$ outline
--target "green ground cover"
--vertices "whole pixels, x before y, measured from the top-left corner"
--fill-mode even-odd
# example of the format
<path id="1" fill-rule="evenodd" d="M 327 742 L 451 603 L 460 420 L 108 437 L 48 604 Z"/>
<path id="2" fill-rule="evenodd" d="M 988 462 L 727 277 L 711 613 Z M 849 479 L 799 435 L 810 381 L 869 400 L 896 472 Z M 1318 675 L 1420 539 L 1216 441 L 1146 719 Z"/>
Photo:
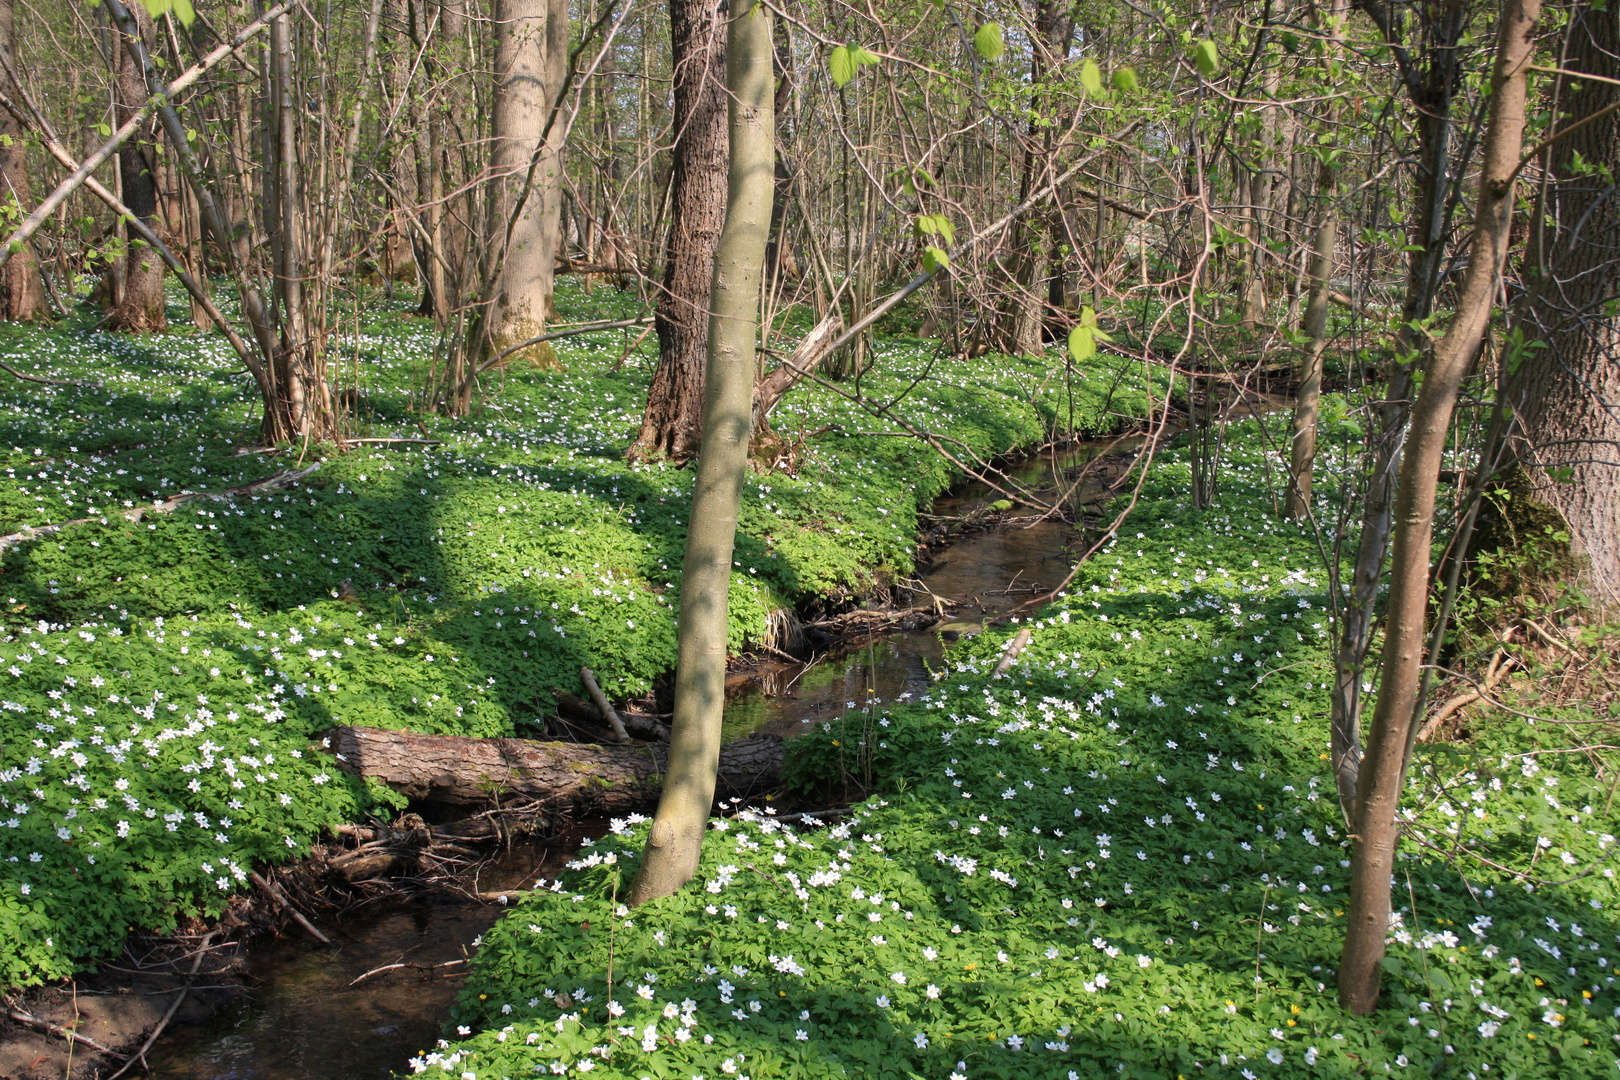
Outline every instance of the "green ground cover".
<path id="1" fill-rule="evenodd" d="M 1620 1028 L 1612 963 L 1620 951 L 1609 792 L 1585 755 L 1567 754 L 1556 726 L 1498 717 L 1467 746 L 1423 751 L 1403 810 L 1413 828 L 1400 853 L 1381 1011 L 1359 1020 L 1337 1008 L 1334 981 L 1348 893 L 1348 844 L 1326 761 L 1329 659 L 1324 578 L 1314 538 L 1271 513 L 1279 465 L 1250 427 L 1232 431 L 1219 508 L 1198 513 L 1188 507 L 1189 465 L 1179 452 L 1163 459 L 1125 531 L 1034 624 L 1030 647 L 1005 676 L 993 672 L 1013 627 L 955 648 L 928 696 L 849 716 L 795 743 L 789 766 L 802 784 L 835 786 L 869 758 L 880 792 L 831 829 L 782 824 L 767 810 L 715 820 L 698 877 L 682 893 L 630 910 L 617 903 L 635 869 L 647 822 L 632 816 L 526 897 L 486 937 L 446 1040 L 413 1061 L 416 1072 L 477 1080 L 553 1074 L 632 1078 L 990 1078 L 1407 1076 L 1612 1077 Z M 1528 887 L 1519 872 L 1554 883 Z M 1325 472 L 1352 465 L 1334 454 Z"/>
<path id="2" fill-rule="evenodd" d="M 117 948 L 127 930 L 164 929 L 189 912 L 218 912 L 253 867 L 301 855 L 323 827 L 363 815 L 379 797 L 331 766 L 318 734 L 336 722 L 472 735 L 523 734 L 588 662 L 613 696 L 643 694 L 674 662 L 673 617 L 691 471 L 625 463 L 655 354 L 650 342 L 620 366 L 623 336 L 612 332 L 562 341 L 565 374 L 511 369 L 475 416 L 453 422 L 410 411 L 411 391 L 433 349 L 433 330 L 398 304 L 369 307 L 362 333 L 337 344 L 371 436 L 430 436 L 439 443 L 307 457 L 318 469 L 289 489 L 226 501 L 200 500 L 131 522 L 123 512 L 184 490 L 211 491 L 268 477 L 296 463 L 237 452 L 252 442 L 259 406 L 224 341 L 181 332 L 143 340 L 100 334 L 86 320 L 54 329 L 2 328 L 0 357 L 32 375 L 94 383 L 91 387 L 0 381 L 0 535 L 87 517 L 92 521 L 5 548 L 0 575 L 0 988 L 65 975 Z M 800 472 L 753 476 L 747 485 L 731 603 L 733 648 L 762 636 L 769 610 L 818 596 L 859 594 L 879 575 L 909 572 L 917 513 L 955 479 L 937 456 L 824 389 L 798 389 L 775 414 L 785 435 L 834 428 L 809 440 Z M 940 360 L 926 341 L 886 339 L 862 390 L 885 399 L 916 383 L 899 408 L 910 419 L 989 456 L 1046 439 L 1054 429 L 1108 432 L 1146 407 L 1139 369 L 1100 359 L 1071 374 L 1057 360 Z M 634 314 L 629 297 L 560 295 L 565 320 Z"/>

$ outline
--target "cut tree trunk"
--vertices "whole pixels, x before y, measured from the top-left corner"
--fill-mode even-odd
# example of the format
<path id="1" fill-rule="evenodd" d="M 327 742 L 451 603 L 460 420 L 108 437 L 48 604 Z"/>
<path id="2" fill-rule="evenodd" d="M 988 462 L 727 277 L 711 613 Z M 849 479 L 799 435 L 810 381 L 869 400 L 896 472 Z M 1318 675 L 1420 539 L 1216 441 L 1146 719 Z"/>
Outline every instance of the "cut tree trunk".
<path id="1" fill-rule="evenodd" d="M 371 777 L 416 801 L 462 805 L 489 805 L 496 797 L 535 800 L 549 810 L 571 810 L 583 813 L 616 813 L 655 806 L 660 794 L 668 755 L 667 744 L 630 747 L 431 735 L 372 728 L 341 726 L 330 732 L 339 768 L 363 777 Z M 748 797 L 774 788 L 784 756 L 780 737 L 761 733 L 725 745 L 720 750 L 717 797 Z"/>

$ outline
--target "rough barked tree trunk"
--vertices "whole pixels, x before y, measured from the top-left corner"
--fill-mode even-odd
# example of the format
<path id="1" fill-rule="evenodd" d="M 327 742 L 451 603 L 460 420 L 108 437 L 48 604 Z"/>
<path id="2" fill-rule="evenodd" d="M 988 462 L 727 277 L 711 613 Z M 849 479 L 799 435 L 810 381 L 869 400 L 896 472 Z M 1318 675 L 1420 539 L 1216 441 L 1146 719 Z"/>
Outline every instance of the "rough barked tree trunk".
<path id="1" fill-rule="evenodd" d="M 727 213 L 714 261 L 707 357 L 704 426 L 683 565 L 674 712 L 665 786 L 629 902 L 635 904 L 676 892 L 695 873 L 715 789 L 724 701 L 728 605 L 735 534 L 749 452 L 761 289 L 774 189 L 774 132 L 771 17 L 762 3 L 745 0 L 749 5 L 734 16 L 727 27 L 728 161 Z"/>
<path id="2" fill-rule="evenodd" d="M 0 321 L 27 321 L 49 318 L 38 263 L 31 249 L 25 246 L 0 268 Z M 9 113 L 0 110 L 0 204 L 10 208 L 18 221 L 32 209 L 21 127 Z M 0 0 L 0 47 L 8 57 L 16 57 L 14 23 L 14 0 Z"/>
<path id="3" fill-rule="evenodd" d="M 1452 413 L 1463 378 L 1486 332 L 1499 275 L 1507 253 L 1514 201 L 1513 184 L 1522 147 L 1529 66 L 1533 57 L 1535 24 L 1540 14 L 1540 0 L 1506 0 L 1501 13 L 1491 81 L 1491 117 L 1482 147 L 1480 183 L 1467 269 L 1452 325 L 1434 350 L 1411 413 L 1410 428 L 1396 498 L 1390 592 L 1378 695 L 1358 780 L 1351 887 L 1345 945 L 1338 977 L 1340 1004 L 1355 1015 L 1367 1015 L 1377 1007 L 1381 966 L 1389 926 L 1392 870 L 1399 832 L 1396 820 L 1415 723 L 1424 650 L 1430 554 L 1437 484 Z"/>
<path id="4" fill-rule="evenodd" d="M 166 329 L 164 298 L 165 264 L 149 245 L 133 237 L 128 241 L 122 292 L 104 324 L 110 329 L 139 333 L 161 332 Z M 156 143 L 149 128 L 126 141 L 120 148 L 118 156 L 123 202 L 152 230 L 161 230 L 157 214 Z M 114 128 L 122 124 L 148 102 L 144 75 L 126 47 L 115 49 L 115 91 Z M 149 53 L 153 37 L 152 21 L 143 4 L 136 4 L 132 9 L 143 45 Z"/>
<path id="5" fill-rule="evenodd" d="M 1527 350 L 1510 385 L 1510 400 L 1518 407 L 1525 438 L 1517 453 L 1539 498 L 1557 508 L 1567 522 L 1574 550 L 1588 559 L 1593 586 L 1608 602 L 1620 601 L 1620 327 L 1609 308 L 1620 284 L 1620 210 L 1611 187 L 1613 171 L 1620 170 L 1620 112 L 1609 112 L 1551 146 L 1550 181 L 1534 251 L 1525 260 L 1532 277 L 1524 330 L 1547 347 Z M 1572 16 L 1565 68 L 1609 79 L 1620 79 L 1620 8 L 1579 7 Z M 1592 80 L 1571 80 L 1558 123 L 1578 122 L 1620 102 L 1620 85 Z"/>
<path id="6" fill-rule="evenodd" d="M 519 342 L 543 334 L 550 313 L 562 204 L 564 123 L 550 117 L 566 74 L 568 54 L 568 16 L 566 0 L 498 0 L 496 7 L 495 95 L 492 166 L 498 176 L 496 225 L 504 233 L 513 208 L 522 204 L 504 252 L 499 288 L 481 334 L 481 356 L 489 358 Z M 514 357 L 539 366 L 557 367 L 555 351 L 547 341 L 523 349 Z M 464 398 L 472 390 L 470 378 L 457 391 Z"/>
<path id="7" fill-rule="evenodd" d="M 725 177 L 728 148 L 726 112 L 726 20 L 728 5 L 722 0 L 668 0 L 673 59 L 673 145 L 669 227 L 662 284 L 655 312 L 660 358 L 651 383 L 641 428 L 629 454 L 638 459 L 664 458 L 682 463 L 698 455 L 703 429 L 705 373 L 711 279 L 715 253 L 727 210 Z"/>

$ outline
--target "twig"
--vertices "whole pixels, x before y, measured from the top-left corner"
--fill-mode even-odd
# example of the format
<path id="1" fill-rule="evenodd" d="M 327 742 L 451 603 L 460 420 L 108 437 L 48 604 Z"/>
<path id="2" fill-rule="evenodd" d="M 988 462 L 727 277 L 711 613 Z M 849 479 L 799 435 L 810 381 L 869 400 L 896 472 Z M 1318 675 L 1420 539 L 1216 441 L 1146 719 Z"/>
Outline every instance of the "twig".
<path id="1" fill-rule="evenodd" d="M 26 1012 L 7 999 L 6 1016 L 15 1021 L 48 1033 L 57 1035 L 110 1055 L 115 1054 L 113 1050 L 68 1028 L 57 1025 Z"/>
<path id="2" fill-rule="evenodd" d="M 357 977 L 348 984 L 349 989 L 368 978 L 388 971 L 407 968 L 428 971 L 466 963 L 466 959 L 456 959 L 433 965 L 425 965 L 403 962 L 397 962 L 375 968 Z"/>
<path id="3" fill-rule="evenodd" d="M 610 727 L 617 741 L 628 742 L 629 736 L 623 721 L 608 701 L 597 683 L 593 673 L 589 667 L 583 665 L 580 669 L 580 677 L 603 719 Z"/>
<path id="4" fill-rule="evenodd" d="M 305 469 L 286 471 L 266 479 L 216 492 L 185 492 L 149 506 L 122 511 L 122 517 L 131 522 L 139 522 L 145 513 L 167 513 L 194 499 L 228 500 L 236 496 L 281 488 L 292 484 L 320 468 L 318 463 Z M 95 517 L 87 517 L 39 527 L 25 527 L 18 532 L 0 537 L 0 553 L 12 545 L 50 535 L 72 526 L 100 521 L 105 522 L 105 514 Z"/>
<path id="5" fill-rule="evenodd" d="M 100 388 L 95 384 L 84 383 L 67 380 L 59 380 L 36 376 L 27 375 L 0 361 L 0 368 L 20 380 L 48 385 L 65 386 L 84 388 Z"/>
<path id="6" fill-rule="evenodd" d="M 1477 687 L 1466 690 L 1447 701 L 1437 710 L 1434 716 L 1425 722 L 1415 738 L 1418 743 L 1427 742 L 1448 718 L 1467 705 L 1479 700 L 1493 689 L 1507 671 L 1508 665 L 1500 665 L 1505 653 L 1504 649 L 1498 648 L 1489 663 L 1484 682 L 1483 691 Z"/>
<path id="7" fill-rule="evenodd" d="M 1031 629 L 1027 627 L 1019 632 L 1009 644 L 1005 650 L 995 670 L 996 674 L 1001 674 L 1009 670 L 1019 655 L 1028 643 L 1032 635 Z"/>
<path id="8" fill-rule="evenodd" d="M 285 896 L 277 885 L 270 882 L 255 871 L 249 874 L 252 881 L 262 888 L 305 930 L 323 944 L 331 946 L 332 942 L 305 917 Z"/>
<path id="9" fill-rule="evenodd" d="M 1524 625 L 1531 630 L 1547 644 L 1569 655 L 1573 655 L 1573 650 L 1566 644 L 1556 639 L 1546 630 L 1533 620 L 1525 618 Z"/>
<path id="10" fill-rule="evenodd" d="M 145 1064 L 144 1054 L 150 1050 L 188 996 L 190 989 L 190 980 L 199 970 L 207 945 L 214 935 L 211 931 L 203 940 L 203 948 L 198 951 L 187 977 L 187 981 L 179 990 L 178 994 L 160 1022 L 150 1034 L 142 1047 L 121 1066 L 108 1080 L 117 1080 L 138 1060 Z"/>

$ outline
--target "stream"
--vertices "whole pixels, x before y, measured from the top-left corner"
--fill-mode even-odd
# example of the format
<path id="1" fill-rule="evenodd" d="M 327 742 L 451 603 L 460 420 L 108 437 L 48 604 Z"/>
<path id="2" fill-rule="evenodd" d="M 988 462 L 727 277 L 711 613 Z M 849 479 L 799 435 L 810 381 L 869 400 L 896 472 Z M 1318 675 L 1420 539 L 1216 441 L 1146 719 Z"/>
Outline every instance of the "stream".
<path id="1" fill-rule="evenodd" d="M 301 936 L 254 945 L 247 970 L 250 988 L 208 1022 L 167 1033 L 148 1055 L 155 1076 L 177 1080 L 386 1080 L 435 1042 L 460 985 L 462 967 L 395 970 L 349 985 L 378 966 L 400 962 L 429 966 L 468 957 L 479 936 L 501 915 L 499 906 L 446 899 L 348 916 L 336 926 L 323 926 L 337 947 L 326 949 Z M 975 633 L 984 621 L 1058 585 L 1071 568 L 1076 531 L 1060 520 L 1024 527 L 1017 524 L 953 536 L 908 597 L 913 606 L 927 606 L 931 595 L 950 603 L 940 625 L 925 631 L 886 631 L 835 644 L 806 663 L 771 662 L 730 681 L 725 716 L 726 739 L 762 730 L 790 737 L 850 709 L 910 698 L 925 691 L 946 647 L 942 638 Z M 484 870 L 476 888 L 484 891 L 523 888 L 539 876 L 553 876 L 585 835 L 602 835 L 607 823 L 586 823 L 555 847 L 517 842 Z M 1132 451 L 1141 440 L 1076 444 L 1005 467 L 1006 473 L 1046 497 L 1057 492 L 1055 480 L 1104 450 Z M 1002 497 L 986 485 L 970 482 L 935 501 L 933 520 L 960 520 Z"/>

